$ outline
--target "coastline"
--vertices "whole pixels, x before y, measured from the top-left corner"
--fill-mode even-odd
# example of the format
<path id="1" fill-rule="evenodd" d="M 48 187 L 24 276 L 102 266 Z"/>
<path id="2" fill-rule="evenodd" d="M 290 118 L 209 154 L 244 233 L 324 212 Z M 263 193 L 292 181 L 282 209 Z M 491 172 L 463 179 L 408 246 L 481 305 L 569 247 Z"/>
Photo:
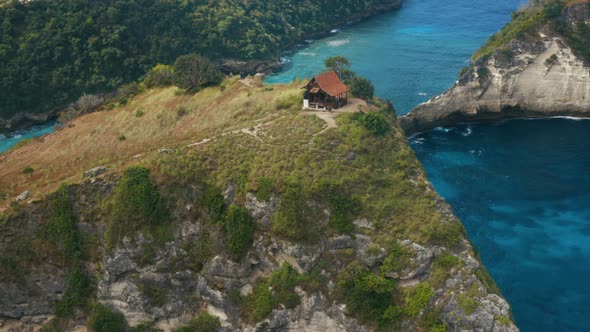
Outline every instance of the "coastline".
<path id="1" fill-rule="evenodd" d="M 245 61 L 237 59 L 221 59 L 220 68 L 223 72 L 230 73 L 236 73 L 243 72 L 254 75 L 258 73 L 267 74 L 282 70 L 283 66 L 280 60 L 282 54 L 287 51 L 296 49 L 297 45 L 308 39 L 319 39 L 330 35 L 332 30 L 364 21 L 374 16 L 400 9 L 403 4 L 403 0 L 395 0 L 390 3 L 376 5 L 364 12 L 355 14 L 335 24 L 332 28 L 321 31 L 312 32 L 302 35 L 300 39 L 284 47 L 276 58 L 265 60 L 251 60 Z M 67 109 L 71 105 L 63 105 L 65 106 L 43 113 L 18 113 L 7 119 L 0 117 L 0 134 L 9 134 L 21 130 L 25 130 L 35 126 L 42 125 L 57 118 L 61 112 Z"/>

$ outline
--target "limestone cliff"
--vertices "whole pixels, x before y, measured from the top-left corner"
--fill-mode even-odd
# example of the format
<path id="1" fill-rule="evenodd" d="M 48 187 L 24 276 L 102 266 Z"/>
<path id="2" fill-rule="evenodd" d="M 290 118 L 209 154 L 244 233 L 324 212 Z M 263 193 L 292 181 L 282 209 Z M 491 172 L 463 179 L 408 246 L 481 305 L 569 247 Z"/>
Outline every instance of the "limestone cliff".
<path id="1" fill-rule="evenodd" d="M 519 117 L 540 117 L 565 116 L 586 117 L 590 116 L 590 65 L 572 49 L 567 39 L 549 24 L 540 26 L 528 35 L 519 34 L 505 45 L 495 49 L 491 55 L 475 59 L 470 69 L 460 77 L 453 87 L 439 96 L 419 105 L 408 114 L 399 120 L 407 135 L 439 126 L 450 125 L 461 122 L 484 122 Z M 589 3 L 577 1 L 565 7 L 559 20 L 574 30 L 579 21 L 590 25 Z"/>
<path id="2" fill-rule="evenodd" d="M 387 104 L 370 105 L 356 101 L 367 113 L 352 105 L 340 113 L 301 112 L 301 82 L 270 87 L 258 82 L 241 82 L 231 77 L 220 87 L 210 87 L 192 96 L 177 94 L 173 87 L 150 90 L 112 111 L 84 115 L 53 135 L 10 151 L 1 162 L 5 188 L 28 188 L 30 195 L 12 202 L 0 218 L 0 328 L 29 331 L 45 323 L 52 330 L 74 331 L 81 326 L 93 325 L 96 308 L 109 308 L 122 330 L 145 331 L 175 331 L 204 315 L 219 321 L 219 331 L 518 331 L 511 319 L 510 308 L 477 257 L 458 219 L 430 185 Z M 35 162 L 37 148 L 55 157 L 44 164 Z M 58 158 L 63 142 L 76 141 L 62 160 Z M 96 135 L 109 144 L 104 151 L 96 149 Z M 35 165 L 34 173 L 24 174 L 20 162 Z M 108 163 L 83 173 L 80 165 Z M 56 191 L 51 179 L 58 183 L 65 178 L 71 182 Z M 182 114 L 170 110 L 171 105 L 183 108 Z M 136 117 L 136 109 L 146 110 L 144 116 Z"/>

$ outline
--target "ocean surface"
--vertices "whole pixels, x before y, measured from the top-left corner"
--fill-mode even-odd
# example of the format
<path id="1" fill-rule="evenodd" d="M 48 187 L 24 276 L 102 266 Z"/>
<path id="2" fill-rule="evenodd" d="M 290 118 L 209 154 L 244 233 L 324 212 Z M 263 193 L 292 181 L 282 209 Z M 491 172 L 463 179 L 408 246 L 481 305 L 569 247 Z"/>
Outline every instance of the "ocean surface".
<path id="1" fill-rule="evenodd" d="M 524 332 L 567 331 L 590 331 L 590 240 L 590 151 L 587 147 L 590 137 L 590 121 L 577 121 L 569 119 L 550 119 L 546 120 L 515 120 L 493 125 L 464 125 L 448 128 L 441 128 L 410 138 L 410 142 L 436 189 L 451 205 L 464 224 L 484 263 L 510 303 L 516 323 Z M 523 1 L 456 0 L 452 1 L 406 0 L 402 10 L 344 28 L 321 40 L 309 41 L 284 56 L 285 70 L 266 79 L 270 83 L 288 82 L 296 78 L 310 77 L 323 70 L 323 59 L 339 54 L 350 59 L 356 72 L 374 81 L 378 97 L 392 99 L 399 113 L 404 115 L 419 103 L 443 92 L 455 82 L 458 71 L 467 64 L 470 56 L 486 39 L 510 20 L 511 12 L 522 6 Z"/>
<path id="2" fill-rule="evenodd" d="M 439 193 L 449 202 L 463 222 L 473 243 L 505 296 L 511 303 L 515 320 L 522 331 L 590 331 L 590 283 L 586 280 L 590 275 L 590 174 L 590 151 L 587 147 L 590 137 L 590 121 L 552 120 L 516 120 L 494 125 L 463 125 L 450 128 L 441 128 L 410 138 L 410 143 Z M 522 0 L 455 0 L 447 1 L 425 0 L 405 0 L 401 10 L 343 28 L 324 39 L 306 42 L 297 49 L 284 55 L 285 70 L 266 79 L 269 83 L 291 82 L 295 77 L 310 77 L 323 70 L 323 59 L 333 55 L 341 55 L 351 59 L 353 70 L 375 82 L 377 96 L 392 99 L 399 113 L 405 114 L 418 104 L 442 92 L 453 84 L 460 69 L 468 64 L 470 56 L 486 39 L 510 20 L 511 13 L 526 2 Z M 0 153 L 22 138 L 37 136 L 52 131 L 50 125 L 14 134 L 9 138 L 0 136 Z"/>

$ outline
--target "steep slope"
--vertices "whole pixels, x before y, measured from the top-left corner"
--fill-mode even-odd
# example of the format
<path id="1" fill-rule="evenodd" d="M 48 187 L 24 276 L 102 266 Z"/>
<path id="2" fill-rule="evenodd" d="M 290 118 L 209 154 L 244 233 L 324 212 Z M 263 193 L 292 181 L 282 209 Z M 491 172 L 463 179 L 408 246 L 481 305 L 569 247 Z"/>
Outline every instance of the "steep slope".
<path id="1" fill-rule="evenodd" d="M 220 87 L 211 87 L 192 96 L 176 96 L 174 88 L 147 91 L 124 107 L 80 117 L 62 131 L 9 152 L 1 163 L 2 183 L 15 193 L 28 187 L 34 200 L 14 204 L 1 215 L 0 230 L 0 313 L 4 326 L 33 326 L 59 315 L 48 324 L 70 330 L 77 325 L 97 325 L 97 316 L 119 322 L 117 314 L 104 316 L 111 310 L 122 313 L 125 322 L 143 332 L 150 325 L 168 331 L 187 324 L 194 327 L 208 320 L 219 321 L 222 331 L 285 331 L 458 330 L 517 331 L 510 318 L 510 308 L 475 255 L 461 225 L 445 202 L 434 192 L 387 105 L 364 106 L 366 114 L 356 112 L 356 107 L 342 114 L 320 114 L 301 112 L 301 81 L 285 86 L 245 85 L 231 78 Z M 33 163 L 34 172 L 22 175 L 22 163 Z M 87 173 L 82 179 L 82 171 L 93 166 L 107 166 Z M 324 117 L 334 117 L 336 126 L 327 127 Z M 63 179 L 72 183 L 53 190 Z M 56 158 L 37 159 L 39 153 Z"/>
<path id="2" fill-rule="evenodd" d="M 488 121 L 519 117 L 571 116 L 590 117 L 590 58 L 588 54 L 590 47 L 590 6 L 587 1 L 571 1 L 564 5 L 558 2 L 548 2 L 544 1 L 516 14 L 513 20 L 474 55 L 471 66 L 448 91 L 418 106 L 399 121 L 407 134 L 418 132 L 438 126 L 450 125 L 457 122 Z"/>

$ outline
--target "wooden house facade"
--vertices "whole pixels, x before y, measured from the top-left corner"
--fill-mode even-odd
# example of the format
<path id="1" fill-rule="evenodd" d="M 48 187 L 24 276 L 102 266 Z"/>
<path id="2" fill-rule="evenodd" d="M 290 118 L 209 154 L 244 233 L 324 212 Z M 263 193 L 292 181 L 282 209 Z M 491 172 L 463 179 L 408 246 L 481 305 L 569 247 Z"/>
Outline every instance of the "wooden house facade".
<path id="1" fill-rule="evenodd" d="M 347 104 L 349 88 L 342 82 L 334 71 L 329 71 L 314 77 L 303 89 L 305 89 L 303 107 L 305 109 L 313 109 L 328 110 L 337 109 Z"/>

